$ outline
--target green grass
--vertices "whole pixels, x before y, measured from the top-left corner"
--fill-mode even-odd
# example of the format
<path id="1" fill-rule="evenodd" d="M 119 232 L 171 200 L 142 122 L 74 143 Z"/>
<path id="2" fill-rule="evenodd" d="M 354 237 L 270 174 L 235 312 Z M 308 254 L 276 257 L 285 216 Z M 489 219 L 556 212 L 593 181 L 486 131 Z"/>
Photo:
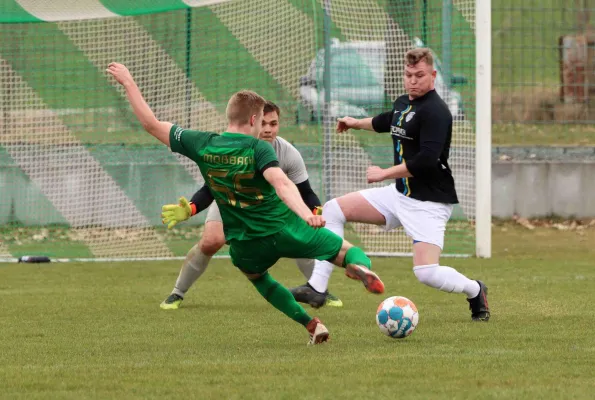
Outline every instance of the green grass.
<path id="1" fill-rule="evenodd" d="M 558 40 L 560 36 L 576 33 L 578 7 L 576 2 L 570 2 L 563 0 L 499 0 L 493 3 L 492 18 L 493 32 L 492 36 L 493 76 L 493 83 L 497 86 L 501 85 L 515 88 L 525 85 L 558 84 L 560 80 Z"/>
<path id="2" fill-rule="evenodd" d="M 374 259 L 375 267 L 385 281 L 388 295 L 406 295 L 418 305 L 421 318 L 417 331 L 406 340 L 392 340 L 381 335 L 374 323 L 374 310 L 383 297 L 367 295 L 360 286 L 335 272 L 330 288 L 346 303 L 344 309 L 322 309 L 314 313 L 323 319 L 331 331 L 331 341 L 323 346 L 306 347 L 306 331 L 270 307 L 227 260 L 216 260 L 188 296 L 182 309 L 172 312 L 161 311 L 157 305 L 171 289 L 179 270 L 178 262 L 53 264 L 49 265 L 0 264 L 1 323 L 2 329 L 0 376 L 2 398 L 172 398 L 190 396 L 205 398 L 373 398 L 400 395 L 413 399 L 462 399 L 591 398 L 595 385 L 591 375 L 595 344 L 591 331 L 595 311 L 588 306 L 593 298 L 595 230 L 565 231 L 538 228 L 532 231 L 508 224 L 497 224 L 494 229 L 494 259 L 447 259 L 443 261 L 472 277 L 483 278 L 489 286 L 493 319 L 487 324 L 470 323 L 464 296 L 441 293 L 416 282 L 407 259 Z M 293 264 L 285 261 L 273 269 L 273 275 L 289 286 L 303 281 Z"/>
<path id="3" fill-rule="evenodd" d="M 565 124 L 546 123 L 542 124 L 492 124 L 492 144 L 495 146 L 551 146 L 559 145 L 570 146 L 595 146 L 595 129 L 593 125 L 583 124 Z"/>
<path id="4" fill-rule="evenodd" d="M 15 223 L 0 226 L 0 242 L 13 257 L 17 258 L 21 256 L 34 254 L 56 258 L 94 258 L 93 253 L 81 235 L 91 235 L 96 232 L 85 232 L 72 230 L 66 225 L 59 224 L 47 225 L 42 227 L 22 225 Z M 203 232 L 204 225 L 181 224 L 170 230 L 160 223 L 155 228 L 155 234 L 160 237 L 174 257 L 184 257 L 190 247 L 197 243 Z M 448 254 L 473 254 L 475 244 L 473 227 L 468 221 L 456 221 L 456 208 L 455 214 L 447 226 L 447 240 L 444 252 Z M 396 245 L 388 249 L 383 243 L 393 243 L 390 238 L 380 242 L 365 232 L 357 231 L 352 224 L 347 224 L 345 232 L 345 238 L 366 251 L 404 251 Z M 229 248 L 225 246 L 220 250 L 219 255 L 227 255 Z M 197 216 L 199 224 L 205 220 Z M 119 234 L 112 230 L 110 234 Z"/>

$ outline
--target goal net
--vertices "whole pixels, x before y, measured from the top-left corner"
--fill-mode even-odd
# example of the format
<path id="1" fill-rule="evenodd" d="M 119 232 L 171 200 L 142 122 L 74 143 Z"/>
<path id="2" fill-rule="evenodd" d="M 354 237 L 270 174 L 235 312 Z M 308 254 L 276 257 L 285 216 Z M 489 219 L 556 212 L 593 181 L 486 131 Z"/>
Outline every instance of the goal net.
<path id="1" fill-rule="evenodd" d="M 194 162 L 172 153 L 145 132 L 135 118 L 121 88 L 104 72 L 109 61 L 126 64 L 157 117 L 193 129 L 220 131 L 225 128 L 225 105 L 232 92 L 250 88 L 281 107 L 281 136 L 293 143 L 304 156 L 312 185 L 322 201 L 371 186 L 364 179 L 368 165 L 390 166 L 393 155 L 391 135 L 353 130 L 343 135 L 334 134 L 334 120 L 339 116 L 367 117 L 391 108 L 392 100 L 403 92 L 402 74 L 404 53 L 415 46 L 430 46 L 437 60 L 437 89 L 455 116 L 451 160 L 460 201 L 447 228 L 445 252 L 456 255 L 475 254 L 475 0 L 454 0 L 446 7 L 444 0 L 291 0 L 181 1 L 139 2 L 144 5 L 131 9 L 131 2 L 115 0 L 47 1 L 29 0 L 0 0 L 3 12 L 0 16 L 0 260 L 28 254 L 73 259 L 154 259 L 182 257 L 200 237 L 205 212 L 167 231 L 161 223 L 161 206 L 192 195 L 204 182 Z M 401 230 L 387 233 L 375 226 L 348 224 L 345 237 L 374 255 L 398 255 L 410 252 L 411 242 Z"/>

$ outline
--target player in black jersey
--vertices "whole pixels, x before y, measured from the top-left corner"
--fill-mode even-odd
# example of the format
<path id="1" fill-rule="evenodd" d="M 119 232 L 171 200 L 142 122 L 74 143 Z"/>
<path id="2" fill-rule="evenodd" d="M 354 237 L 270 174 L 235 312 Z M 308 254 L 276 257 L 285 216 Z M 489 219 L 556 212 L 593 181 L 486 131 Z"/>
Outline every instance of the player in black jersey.
<path id="1" fill-rule="evenodd" d="M 433 56 L 428 48 L 419 48 L 407 52 L 404 80 L 407 93 L 396 100 L 391 111 L 380 114 L 373 118 L 357 119 L 346 117 L 338 119 L 337 132 L 344 132 L 351 128 L 392 134 L 394 153 L 394 167 L 385 169 L 375 166 L 370 167 L 367 172 L 368 183 L 394 179 L 395 183 L 388 186 L 350 193 L 326 203 L 323 208 L 323 215 L 327 222 L 326 227 L 342 237 L 345 222 L 360 222 L 381 225 L 387 230 L 402 226 L 408 236 L 413 239 L 413 271 L 419 281 L 434 288 L 448 292 L 466 293 L 473 320 L 488 321 L 490 316 L 487 298 L 487 288 L 482 282 L 469 279 L 454 269 L 439 263 L 444 241 L 444 233 L 454 205 L 458 203 L 454 180 L 448 162 L 452 133 L 452 116 L 446 104 L 434 90 L 436 72 L 433 67 Z M 321 299 L 318 303 L 322 306 L 333 264 L 317 261 L 313 274 L 307 284 L 291 289 L 296 300 L 312 304 L 314 299 Z"/>

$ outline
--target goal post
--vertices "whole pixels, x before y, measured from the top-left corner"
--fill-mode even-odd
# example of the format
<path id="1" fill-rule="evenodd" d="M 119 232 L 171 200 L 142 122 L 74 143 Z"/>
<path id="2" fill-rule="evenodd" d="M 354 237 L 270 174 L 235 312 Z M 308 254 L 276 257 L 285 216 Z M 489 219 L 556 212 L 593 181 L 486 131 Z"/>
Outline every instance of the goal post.
<path id="1" fill-rule="evenodd" d="M 374 186 L 366 184 L 365 172 L 368 165 L 390 166 L 393 159 L 391 136 L 354 130 L 342 136 L 334 133 L 336 117 L 347 115 L 364 119 L 390 108 L 393 100 L 403 92 L 404 52 L 416 46 L 428 46 L 434 52 L 438 72 L 437 89 L 454 115 L 451 161 L 460 201 L 447 227 L 445 255 L 456 256 L 490 256 L 490 46 L 476 46 L 490 41 L 489 0 L 186 0 L 143 2 L 143 8 L 132 7 L 128 0 L 51 1 L 0 0 L 0 8 L 10 12 L 0 13 L 0 260 L 14 260 L 21 255 L 45 255 L 55 259 L 113 260 L 181 258 L 200 237 L 206 212 L 167 231 L 160 221 L 161 206 L 192 195 L 205 181 L 192 161 L 171 153 L 144 131 L 132 113 L 122 89 L 104 72 L 108 62 L 117 61 L 127 65 L 157 117 L 192 129 L 224 131 L 226 102 L 233 92 L 249 88 L 280 105 L 281 113 L 280 135 L 294 144 L 304 157 L 313 189 L 323 202 L 346 193 Z M 401 230 L 386 232 L 374 226 L 347 224 L 345 237 L 372 255 L 389 256 L 409 255 L 412 243 Z"/>
<path id="2" fill-rule="evenodd" d="M 491 72 L 492 68 L 491 55 L 491 0 L 476 0 L 476 43 L 484 44 L 476 48 L 476 165 L 476 256 L 487 258 L 491 257 L 491 190 L 492 185 L 491 162 L 491 129 L 492 125 L 491 110 Z"/>

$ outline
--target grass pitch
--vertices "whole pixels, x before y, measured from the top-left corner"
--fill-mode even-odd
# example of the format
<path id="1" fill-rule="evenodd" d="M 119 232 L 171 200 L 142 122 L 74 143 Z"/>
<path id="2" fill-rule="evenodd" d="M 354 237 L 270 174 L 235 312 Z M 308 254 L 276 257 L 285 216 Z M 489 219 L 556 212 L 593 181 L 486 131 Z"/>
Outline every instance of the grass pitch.
<path id="1" fill-rule="evenodd" d="M 493 314 L 490 323 L 471 323 L 464 296 L 439 292 L 419 284 L 411 272 L 409 259 L 374 259 L 374 266 L 386 283 L 386 295 L 369 296 L 360 285 L 335 272 L 330 289 L 346 303 L 343 309 L 326 308 L 311 313 L 321 318 L 331 331 L 331 342 L 320 346 L 306 347 L 307 332 L 268 305 L 227 260 L 216 260 L 190 293 L 179 311 L 161 311 L 158 305 L 169 292 L 178 274 L 179 262 L 52 264 L 48 265 L 0 264 L 1 325 L 0 358 L 0 398 L 189 398 L 354 399 L 405 396 L 409 399 L 591 398 L 595 387 L 592 371 L 595 343 L 592 333 L 595 312 L 591 307 L 595 277 L 595 229 L 572 231 L 538 228 L 531 230 L 505 223 L 494 226 L 494 257 L 488 260 L 468 259 L 444 259 L 443 264 L 453 266 L 469 276 L 484 279 L 490 290 L 490 302 Z M 374 322 L 375 309 L 382 298 L 400 294 L 414 300 L 420 312 L 420 322 L 414 334 L 405 340 L 389 339 L 380 333 Z M 302 284 L 303 279 L 291 261 L 283 261 L 271 271 L 274 277 L 288 285 Z"/>

